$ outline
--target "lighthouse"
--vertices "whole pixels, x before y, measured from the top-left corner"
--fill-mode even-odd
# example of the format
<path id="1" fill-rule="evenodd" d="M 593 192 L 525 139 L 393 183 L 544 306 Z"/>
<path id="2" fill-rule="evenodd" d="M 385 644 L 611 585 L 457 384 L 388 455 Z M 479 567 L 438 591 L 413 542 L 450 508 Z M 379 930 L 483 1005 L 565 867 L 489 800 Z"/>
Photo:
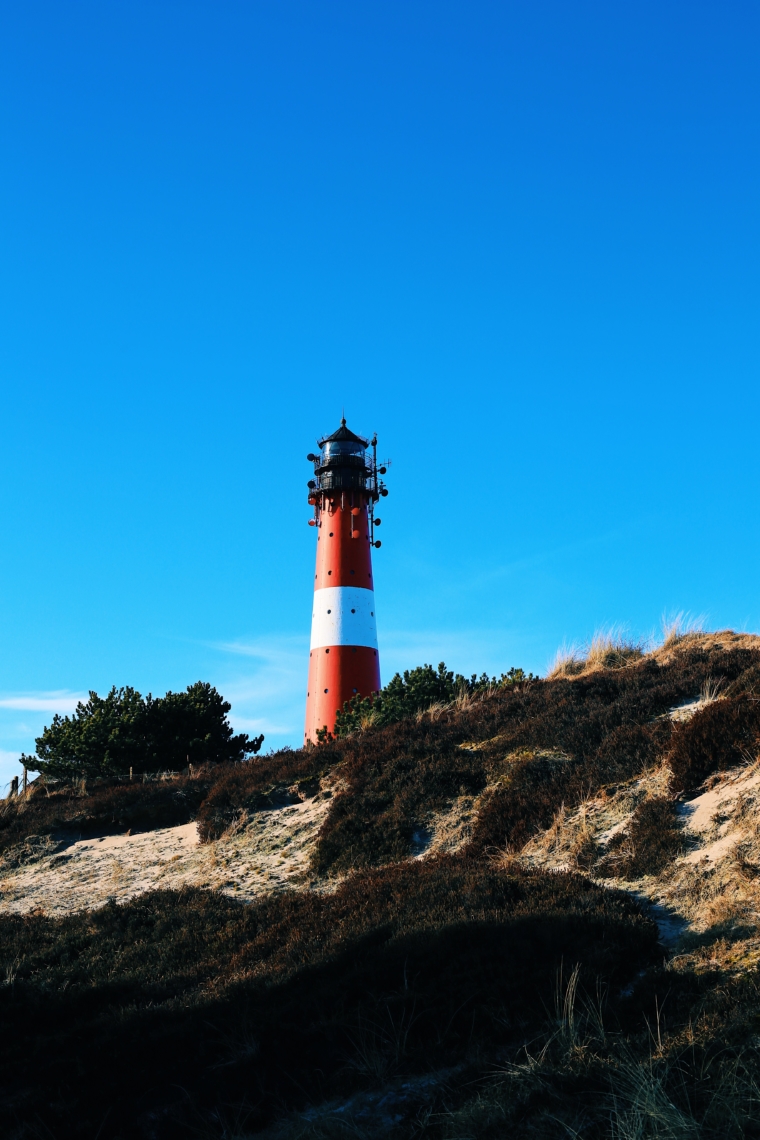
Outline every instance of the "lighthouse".
<path id="1" fill-rule="evenodd" d="M 317 544 L 305 728 L 305 742 L 316 742 L 318 730 L 333 731 L 336 715 L 353 696 L 368 696 L 380 689 L 380 678 L 371 551 L 382 544 L 373 537 L 381 521 L 373 515 L 376 502 L 388 492 L 379 476 L 386 473 L 386 467 L 377 465 L 376 436 L 371 441 L 350 431 L 344 417 L 338 430 L 316 442 L 320 453 L 307 455 L 314 466 L 314 477 L 308 481 L 308 502 L 314 509 L 314 517 L 308 521 L 317 531 Z"/>

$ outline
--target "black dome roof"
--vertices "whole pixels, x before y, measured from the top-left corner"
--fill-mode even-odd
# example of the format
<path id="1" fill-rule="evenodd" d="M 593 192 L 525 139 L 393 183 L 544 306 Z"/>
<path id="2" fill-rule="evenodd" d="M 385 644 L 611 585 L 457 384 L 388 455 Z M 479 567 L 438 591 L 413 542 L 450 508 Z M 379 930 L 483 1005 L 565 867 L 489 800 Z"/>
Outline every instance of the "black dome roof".
<path id="1" fill-rule="evenodd" d="M 341 426 L 333 433 L 318 440 L 318 445 L 321 449 L 327 442 L 348 442 L 358 444 L 365 448 L 369 445 L 369 440 L 354 433 L 346 426 L 345 416 L 341 421 Z"/>

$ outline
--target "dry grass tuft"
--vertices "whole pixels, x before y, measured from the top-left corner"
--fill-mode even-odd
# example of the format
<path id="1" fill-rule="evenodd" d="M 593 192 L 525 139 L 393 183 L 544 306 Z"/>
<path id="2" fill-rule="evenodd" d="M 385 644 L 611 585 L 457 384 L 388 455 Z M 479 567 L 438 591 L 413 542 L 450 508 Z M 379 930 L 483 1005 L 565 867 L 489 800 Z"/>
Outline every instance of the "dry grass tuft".
<path id="1" fill-rule="evenodd" d="M 427 715 L 431 721 L 437 721 L 443 713 L 449 710 L 451 706 L 449 702 L 439 701 L 432 702 L 426 709 L 420 711 L 417 715 L 417 722 L 421 721 Z"/>
<path id="2" fill-rule="evenodd" d="M 644 656 L 645 648 L 643 644 L 630 638 L 623 627 L 613 626 L 606 629 L 601 629 L 594 634 L 586 654 L 585 672 L 606 668 L 619 668 L 639 660 Z"/>
<path id="3" fill-rule="evenodd" d="M 585 648 L 581 649 L 574 645 L 563 644 L 559 649 L 547 673 L 547 680 L 552 680 L 582 676 L 601 669 L 612 669 L 625 667 L 638 661 L 644 656 L 646 648 L 643 642 L 632 639 L 623 626 L 612 626 L 595 632 L 590 642 Z"/>
<path id="4" fill-rule="evenodd" d="M 378 718 L 378 713 L 374 707 L 361 713 L 359 721 L 361 731 L 365 731 L 372 727 L 376 722 Z"/>
<path id="5" fill-rule="evenodd" d="M 547 673 L 547 680 L 554 680 L 564 677 L 576 676 L 582 672 L 585 666 L 585 662 L 577 646 L 563 644 L 557 651 Z"/>
<path id="6" fill-rule="evenodd" d="M 704 615 L 694 616 L 684 611 L 680 611 L 674 614 L 663 614 L 661 624 L 663 639 L 661 648 L 665 649 L 672 648 L 686 639 L 699 635 L 703 632 L 706 619 Z"/>
<path id="7" fill-rule="evenodd" d="M 700 693 L 700 704 L 704 706 L 712 703 L 719 699 L 720 692 L 723 687 L 723 678 L 716 678 L 711 676 L 706 679 L 701 688 Z"/>
<path id="8" fill-rule="evenodd" d="M 456 712 L 460 713 L 471 707 L 476 701 L 480 699 L 480 694 L 475 692 L 469 692 L 465 689 L 460 689 L 453 702 L 453 707 Z"/>

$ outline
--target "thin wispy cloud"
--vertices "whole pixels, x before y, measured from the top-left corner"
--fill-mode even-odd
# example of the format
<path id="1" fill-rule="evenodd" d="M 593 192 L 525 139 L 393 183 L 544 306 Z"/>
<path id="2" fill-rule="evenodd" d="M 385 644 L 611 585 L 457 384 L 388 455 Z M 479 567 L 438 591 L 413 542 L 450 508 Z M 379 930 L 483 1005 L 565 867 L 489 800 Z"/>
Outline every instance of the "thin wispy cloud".
<path id="1" fill-rule="evenodd" d="M 73 712 L 80 701 L 87 701 L 89 694 L 85 693 L 74 693 L 64 690 L 42 692 L 29 692 L 0 696 L 0 708 L 23 711 L 48 712 L 67 714 Z"/>
<path id="2" fill-rule="evenodd" d="M 382 629 L 381 656 L 382 679 L 386 683 L 392 673 L 427 663 L 437 666 L 443 660 L 449 668 L 465 673 L 485 671 L 498 674 L 515 665 L 521 665 L 528 647 L 527 639 L 510 629 L 474 629 L 445 632 L 434 630 Z"/>
<path id="3" fill-rule="evenodd" d="M 308 636 L 295 637 L 291 635 L 282 637 L 250 640 L 241 640 L 211 643 L 211 648 L 226 654 L 256 658 L 276 666 L 285 666 L 289 663 L 303 662 L 304 651 L 308 646 Z"/>
<path id="4" fill-rule="evenodd" d="M 268 718 L 250 718 L 235 716 L 235 726 L 238 730 L 246 732 L 250 734 L 259 733 L 277 735 L 283 735 L 292 732 L 292 726 L 288 725 L 272 723 Z"/>
<path id="5" fill-rule="evenodd" d="M 266 737 L 289 738 L 300 744 L 304 711 L 308 645 L 307 637 L 283 636 L 253 639 L 241 638 L 226 642 L 211 643 L 210 647 L 228 659 L 228 667 L 218 678 L 218 686 L 232 706 L 230 718 L 236 729 L 252 733 L 264 733 Z"/>

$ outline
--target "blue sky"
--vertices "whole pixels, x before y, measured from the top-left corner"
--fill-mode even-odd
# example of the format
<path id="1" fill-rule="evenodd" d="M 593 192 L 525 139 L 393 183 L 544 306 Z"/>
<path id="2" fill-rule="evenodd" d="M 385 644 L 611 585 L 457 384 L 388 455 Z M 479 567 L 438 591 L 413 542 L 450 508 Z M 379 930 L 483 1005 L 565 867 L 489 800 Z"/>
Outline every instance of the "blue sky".
<path id="1" fill-rule="evenodd" d="M 392 458 L 376 576 L 382 675 L 430 660 L 465 672 L 523 667 L 542 672 L 561 641 L 581 641 L 613 621 L 646 636 L 669 610 L 706 614 L 709 626 L 760 629 L 757 450 L 760 196 L 758 9 L 753 3 L 427 2 L 45 2 L 6 0 L 0 13 L 0 499 L 3 545 L 0 573 L 0 783 L 55 711 L 68 711 L 81 693 L 127 683 L 156 694 L 208 678 L 231 699 L 235 724 L 266 733 L 266 747 L 301 740 L 314 552 L 306 499 L 307 451 L 346 414 L 353 430 L 379 433 L 381 453 Z"/>

